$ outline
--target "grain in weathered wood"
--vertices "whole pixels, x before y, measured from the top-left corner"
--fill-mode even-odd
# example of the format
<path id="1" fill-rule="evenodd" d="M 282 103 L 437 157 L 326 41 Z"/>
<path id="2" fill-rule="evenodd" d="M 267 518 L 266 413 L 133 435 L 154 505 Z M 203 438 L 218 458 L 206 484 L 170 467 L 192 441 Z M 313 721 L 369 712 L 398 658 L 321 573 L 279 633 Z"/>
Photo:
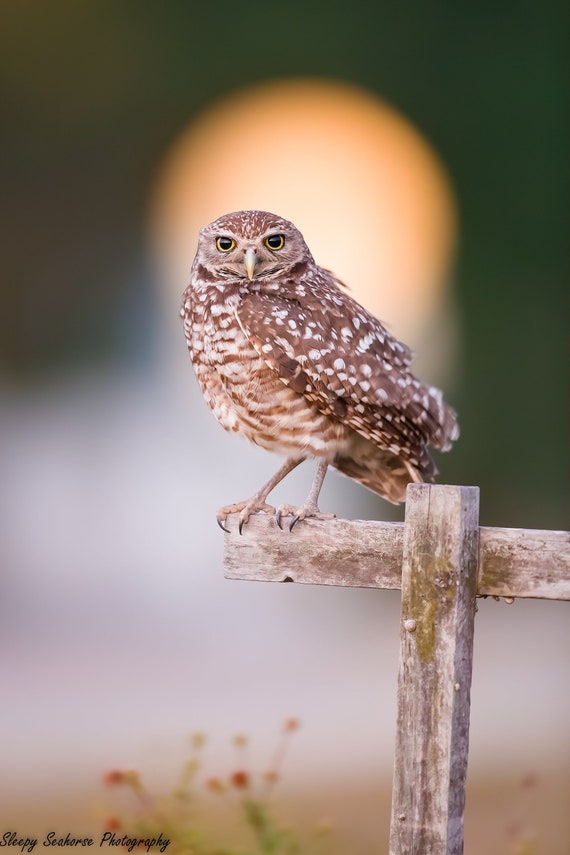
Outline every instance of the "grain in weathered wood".
<path id="1" fill-rule="evenodd" d="M 508 597 L 524 597 L 570 600 L 570 532 L 565 531 L 480 527 L 481 564 L 478 586 L 478 594 Z"/>
<path id="2" fill-rule="evenodd" d="M 273 517 L 258 513 L 251 517 L 240 537 L 237 532 L 237 514 L 227 520 L 232 533 L 224 537 L 224 562 L 226 577 L 232 579 L 267 581 L 294 581 L 299 583 L 399 589 L 401 585 L 401 567 L 404 523 L 336 519 L 331 521 L 306 520 L 296 526 L 292 532 L 279 529 Z M 529 597 L 563 600 L 570 600 L 570 532 L 560 531 L 480 527 L 480 561 L 478 596 Z"/>
<path id="3" fill-rule="evenodd" d="M 460 855 L 463 851 L 463 819 L 468 749 L 470 696 L 474 620 L 479 549 L 478 488 L 418 484 L 408 487 L 403 555 L 400 665 L 398 681 L 398 708 L 390 844 L 390 855 Z"/>
<path id="4" fill-rule="evenodd" d="M 324 522 L 309 519 L 297 524 L 292 532 L 288 531 L 286 518 L 280 530 L 273 516 L 257 514 L 251 517 L 240 537 L 237 527 L 237 515 L 230 516 L 226 522 L 231 532 L 224 537 L 224 565 L 226 577 L 240 580 L 291 581 L 310 584 L 329 584 L 341 586 L 399 589 L 401 584 L 401 565 L 403 534 L 403 524 L 386 522 L 373 524 L 337 519 Z"/>

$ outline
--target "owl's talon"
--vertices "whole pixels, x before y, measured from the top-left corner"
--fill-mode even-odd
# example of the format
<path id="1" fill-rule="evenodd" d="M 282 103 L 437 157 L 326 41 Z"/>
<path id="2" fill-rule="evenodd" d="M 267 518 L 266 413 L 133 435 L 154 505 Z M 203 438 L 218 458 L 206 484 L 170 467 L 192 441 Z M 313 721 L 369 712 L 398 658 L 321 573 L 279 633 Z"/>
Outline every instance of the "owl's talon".
<path id="1" fill-rule="evenodd" d="M 219 509 L 216 516 L 218 524 L 224 532 L 231 533 L 229 529 L 225 525 L 226 520 L 229 515 L 239 513 L 238 526 L 238 533 L 242 535 L 244 526 L 248 521 L 251 515 L 260 512 L 271 514 L 275 514 L 275 508 L 268 504 L 259 500 L 258 495 L 249 500 L 240 502 L 225 506 Z"/>
<path id="2" fill-rule="evenodd" d="M 300 520 L 300 516 L 297 512 L 293 517 L 289 526 L 289 532 L 291 532 L 296 523 Z"/>
<path id="3" fill-rule="evenodd" d="M 218 514 L 217 516 L 216 514 L 216 519 L 217 523 L 222 530 L 227 533 L 230 533 L 230 531 L 225 525 L 225 517 L 220 514 Z"/>
<path id="4" fill-rule="evenodd" d="M 296 507 L 292 505 L 284 504 L 279 507 L 276 514 L 276 521 L 280 528 L 283 528 L 282 523 L 283 517 L 292 517 L 288 527 L 290 533 L 298 522 L 308 518 L 320 520 L 328 520 L 334 518 L 336 514 L 331 514 L 321 513 L 316 505 L 312 501 L 308 501 L 300 506 Z"/>

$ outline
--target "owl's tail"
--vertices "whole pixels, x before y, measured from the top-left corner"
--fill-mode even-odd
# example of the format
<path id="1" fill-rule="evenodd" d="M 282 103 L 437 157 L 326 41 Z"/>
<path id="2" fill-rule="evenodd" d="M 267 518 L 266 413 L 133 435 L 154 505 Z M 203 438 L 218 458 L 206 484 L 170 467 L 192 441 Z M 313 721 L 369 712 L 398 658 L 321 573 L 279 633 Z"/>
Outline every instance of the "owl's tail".
<path id="1" fill-rule="evenodd" d="M 359 437 L 349 456 L 337 454 L 331 464 L 334 468 L 357 481 L 383 498 L 393 503 L 399 503 L 405 500 L 406 488 L 409 483 L 419 483 L 425 480 L 430 481 L 437 475 L 437 469 L 426 451 L 421 470 L 413 466 L 410 462 Z"/>
<path id="2" fill-rule="evenodd" d="M 435 388 L 420 387 L 424 392 L 418 405 L 419 391 L 409 403 L 408 412 L 404 413 L 412 427 L 416 426 L 416 444 L 414 449 L 417 465 L 412 463 L 401 454 L 396 454 L 379 446 L 355 431 L 351 436 L 348 448 L 338 453 L 331 463 L 337 470 L 347 475 L 394 504 L 405 501 L 407 484 L 433 480 L 439 472 L 428 451 L 428 445 L 443 451 L 449 450 L 453 441 L 460 435 L 455 412 L 443 400 L 441 391 Z M 402 448 L 413 434 L 411 427 L 407 434 L 395 435 L 395 439 L 403 439 Z"/>

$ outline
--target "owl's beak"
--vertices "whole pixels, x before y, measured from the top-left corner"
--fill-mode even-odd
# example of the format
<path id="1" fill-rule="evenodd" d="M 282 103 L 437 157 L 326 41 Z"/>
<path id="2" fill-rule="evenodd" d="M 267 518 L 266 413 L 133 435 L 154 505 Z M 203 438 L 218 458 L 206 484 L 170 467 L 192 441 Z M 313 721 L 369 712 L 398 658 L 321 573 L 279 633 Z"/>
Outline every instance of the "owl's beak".
<path id="1" fill-rule="evenodd" d="M 257 257 L 255 249 L 250 247 L 246 250 L 244 258 L 244 264 L 249 280 L 253 279 L 255 268 L 257 261 Z"/>

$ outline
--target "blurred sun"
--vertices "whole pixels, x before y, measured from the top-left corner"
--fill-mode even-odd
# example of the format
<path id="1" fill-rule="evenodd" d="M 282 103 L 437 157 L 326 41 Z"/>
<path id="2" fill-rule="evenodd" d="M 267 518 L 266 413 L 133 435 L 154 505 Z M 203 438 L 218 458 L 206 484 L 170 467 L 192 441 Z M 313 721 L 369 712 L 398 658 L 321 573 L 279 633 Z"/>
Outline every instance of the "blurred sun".
<path id="1" fill-rule="evenodd" d="M 436 154 L 410 122 L 385 102 L 354 86 L 331 81 L 295 79 L 265 83 L 232 95 L 205 112 L 182 133 L 167 156 L 159 175 L 152 217 L 153 239 L 164 281 L 180 295 L 187 282 L 200 227 L 227 212 L 249 208 L 269 210 L 293 221 L 303 234 L 317 263 L 330 269 L 350 287 L 352 294 L 412 347 L 438 326 L 445 312 L 446 292 L 456 236 L 456 208 L 450 182 Z"/>

